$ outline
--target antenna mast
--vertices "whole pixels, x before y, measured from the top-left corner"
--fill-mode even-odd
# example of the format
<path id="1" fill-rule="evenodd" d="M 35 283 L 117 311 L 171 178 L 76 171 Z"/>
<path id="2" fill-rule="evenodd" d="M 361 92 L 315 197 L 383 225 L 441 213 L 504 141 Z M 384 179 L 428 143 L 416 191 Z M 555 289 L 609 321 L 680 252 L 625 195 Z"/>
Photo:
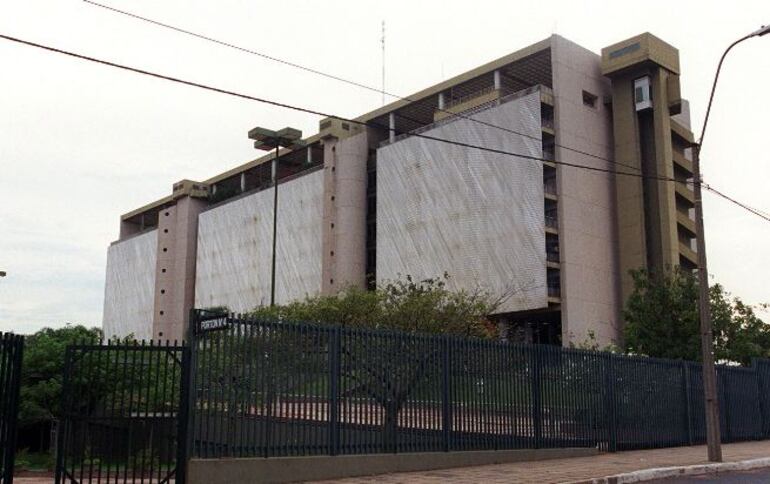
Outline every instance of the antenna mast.
<path id="1" fill-rule="evenodd" d="M 383 19 L 382 24 L 382 34 L 381 38 L 382 56 L 382 105 L 386 104 L 385 103 L 385 22 Z"/>

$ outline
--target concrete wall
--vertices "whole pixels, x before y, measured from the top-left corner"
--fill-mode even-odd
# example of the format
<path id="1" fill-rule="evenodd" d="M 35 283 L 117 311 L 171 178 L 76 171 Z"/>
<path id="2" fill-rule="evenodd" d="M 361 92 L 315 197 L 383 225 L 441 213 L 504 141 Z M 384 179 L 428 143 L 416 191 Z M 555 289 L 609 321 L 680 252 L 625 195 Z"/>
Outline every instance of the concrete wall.
<path id="1" fill-rule="evenodd" d="M 280 483 L 326 480 L 400 472 L 419 471 L 507 463 L 596 456 L 599 452 L 596 448 L 566 448 L 562 449 L 544 449 L 438 452 L 328 456 L 311 456 L 254 458 L 190 459 L 187 474 L 190 484 L 225 484 Z"/>
<path id="2" fill-rule="evenodd" d="M 156 229 L 112 244 L 108 250 L 106 273 L 103 321 L 103 329 L 106 337 L 110 338 L 115 336 L 122 337 L 132 334 L 138 339 L 148 339 L 152 337 L 152 325 L 155 279 L 156 257 L 158 234 Z"/>
<path id="3" fill-rule="evenodd" d="M 258 306 L 269 304 L 272 246 L 273 190 L 268 189 L 234 200 L 201 213 L 199 217 L 197 260 L 195 291 L 195 306 L 201 308 L 226 305 L 230 310 L 238 312 L 249 311 Z M 319 293 L 321 289 L 323 178 L 323 171 L 319 170 L 279 184 L 276 280 L 276 302 L 281 303 Z"/>
<path id="4" fill-rule="evenodd" d="M 617 341 L 620 335 L 619 316 L 617 241 L 615 226 L 615 188 L 613 175 L 558 165 L 557 170 L 559 232 L 561 265 L 562 339 L 565 345 L 571 342 L 579 343 L 588 339 L 588 330 L 592 331 L 601 345 Z M 610 83 L 600 72 L 600 56 L 589 51 L 559 36 L 552 36 L 552 58 L 556 143 L 613 160 L 612 120 L 610 109 L 602 103 L 603 97 L 611 94 Z M 614 166 L 608 162 L 556 146 L 556 160 L 606 169 Z M 595 109 L 583 104 L 583 89 L 598 97 Z"/>
<path id="5" fill-rule="evenodd" d="M 482 287 L 497 295 L 512 291 L 512 296 L 500 307 L 499 312 L 547 307 L 542 163 L 415 137 L 410 137 L 377 150 L 377 281 L 396 279 L 408 274 L 417 278 L 438 277 L 447 272 L 451 276 L 449 289 L 471 289 Z M 464 119 L 450 121 L 424 133 L 435 137 L 466 142 L 534 156 L 542 157 L 540 95 L 536 92 L 475 114 L 474 118 L 497 125 L 508 126 L 531 137 L 519 136 Z"/>
<path id="6" fill-rule="evenodd" d="M 323 267 L 322 288 L 323 294 L 331 294 L 350 285 L 365 287 L 366 279 L 366 198 L 368 139 L 365 131 L 354 136 L 340 140 L 332 139 L 324 142 L 323 247 Z"/>

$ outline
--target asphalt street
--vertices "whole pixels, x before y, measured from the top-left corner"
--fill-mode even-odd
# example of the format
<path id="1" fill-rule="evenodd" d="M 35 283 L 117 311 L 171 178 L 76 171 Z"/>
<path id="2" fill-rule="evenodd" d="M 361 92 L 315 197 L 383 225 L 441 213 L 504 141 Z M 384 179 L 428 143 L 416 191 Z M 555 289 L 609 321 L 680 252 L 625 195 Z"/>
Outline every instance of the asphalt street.
<path id="1" fill-rule="evenodd" d="M 709 483 L 732 484 L 765 483 L 770 483 L 770 469 L 758 469 L 753 471 L 728 473 L 723 474 L 673 478 L 648 482 L 658 484 L 676 484 L 680 483 L 705 484 Z"/>

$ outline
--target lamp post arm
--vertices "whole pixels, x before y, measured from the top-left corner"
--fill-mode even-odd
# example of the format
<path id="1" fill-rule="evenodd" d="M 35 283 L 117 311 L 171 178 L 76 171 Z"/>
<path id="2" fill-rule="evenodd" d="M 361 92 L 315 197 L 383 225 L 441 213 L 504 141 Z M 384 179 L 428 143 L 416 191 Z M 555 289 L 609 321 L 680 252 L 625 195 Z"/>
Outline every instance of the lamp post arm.
<path id="1" fill-rule="evenodd" d="M 702 146 L 705 133 L 710 114 L 711 109 L 720 72 L 724 61 L 727 55 L 735 46 L 744 41 L 755 36 L 760 35 L 764 28 L 743 37 L 735 41 L 729 45 L 722 55 L 718 64 L 711 90 L 703 125 L 701 133 L 698 141 L 698 145 Z"/>

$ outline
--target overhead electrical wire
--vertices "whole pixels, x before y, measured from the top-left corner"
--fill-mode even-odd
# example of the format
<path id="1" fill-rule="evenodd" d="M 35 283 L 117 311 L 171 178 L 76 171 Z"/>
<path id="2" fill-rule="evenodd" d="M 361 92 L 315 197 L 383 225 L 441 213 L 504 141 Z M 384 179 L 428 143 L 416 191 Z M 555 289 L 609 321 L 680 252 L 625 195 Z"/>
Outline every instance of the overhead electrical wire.
<path id="1" fill-rule="evenodd" d="M 396 133 L 396 130 L 371 121 L 367 122 L 355 120 L 315 110 L 224 89 L 178 78 L 97 58 L 21 39 L 0 33 L 0 38 L 13 42 L 79 59 L 151 77 L 236 97 L 309 114 L 336 119 L 354 124 L 382 129 Z M 519 153 L 436 137 L 420 133 L 405 133 L 411 136 L 472 149 L 536 161 L 548 162 L 553 164 L 597 172 L 684 184 L 695 183 L 668 177 L 653 176 L 640 173 L 619 171 L 618 170 L 595 167 Z M 761 211 L 752 208 L 718 191 L 705 183 L 701 183 L 702 187 L 770 222 L 770 217 L 765 216 Z"/>
<path id="2" fill-rule="evenodd" d="M 116 13 L 190 36 L 272 61 L 350 85 L 389 96 L 396 99 L 413 103 L 418 100 L 396 94 L 335 75 L 280 58 L 269 54 L 221 40 L 131 12 L 91 0 L 83 0 L 83 2 Z M 451 117 L 464 119 L 503 131 L 539 141 L 538 137 L 509 128 L 485 121 L 460 113 L 456 113 L 437 106 L 436 110 Z M 641 171 L 638 167 L 620 162 L 582 150 L 558 143 L 554 143 L 554 146 L 586 156 L 635 170 Z M 408 121 L 423 124 L 423 122 L 409 116 L 393 112 L 396 116 Z"/>

